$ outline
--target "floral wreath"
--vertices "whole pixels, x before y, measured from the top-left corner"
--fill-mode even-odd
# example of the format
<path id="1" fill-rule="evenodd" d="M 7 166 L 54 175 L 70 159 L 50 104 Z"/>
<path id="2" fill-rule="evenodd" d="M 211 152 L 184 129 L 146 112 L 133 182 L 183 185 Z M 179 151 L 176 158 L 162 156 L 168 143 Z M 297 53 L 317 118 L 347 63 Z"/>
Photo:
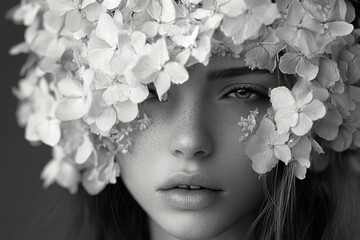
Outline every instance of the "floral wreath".
<path id="1" fill-rule="evenodd" d="M 20 100 L 17 116 L 19 124 L 25 127 L 25 138 L 31 142 L 40 142 L 53 147 L 53 157 L 45 167 L 41 175 L 45 187 L 55 182 L 75 193 L 80 182 L 89 194 L 97 194 L 109 183 L 114 183 L 121 172 L 114 156 L 119 152 L 126 153 L 131 150 L 131 132 L 145 130 L 152 123 L 146 114 L 140 115 L 137 106 L 149 96 L 148 84 L 153 84 L 161 101 L 172 84 L 183 84 L 189 77 L 186 67 L 199 63 L 207 65 L 212 54 L 242 56 L 250 69 L 265 69 L 271 72 L 278 68 L 283 74 L 295 75 L 296 82 L 291 90 L 283 86 L 272 88 L 269 93 L 272 105 L 261 121 L 257 121 L 258 110 L 251 111 L 247 118 L 241 118 L 238 124 L 244 134 L 239 139 L 245 143 L 245 153 L 252 161 L 253 169 L 260 174 L 266 174 L 280 162 L 294 166 L 296 178 L 303 179 L 315 153 L 323 153 L 323 146 L 339 152 L 360 147 L 360 56 L 359 31 L 351 23 L 357 21 L 354 7 L 348 0 L 281 0 L 274 4 L 269 0 L 22 0 L 20 5 L 9 11 L 13 20 L 26 26 L 25 41 L 10 49 L 11 54 L 27 53 L 29 57 L 22 69 L 23 76 L 14 92 Z M 126 128 L 120 128 L 118 122 L 128 123 Z M 250 135 L 258 124 L 257 133 Z"/>

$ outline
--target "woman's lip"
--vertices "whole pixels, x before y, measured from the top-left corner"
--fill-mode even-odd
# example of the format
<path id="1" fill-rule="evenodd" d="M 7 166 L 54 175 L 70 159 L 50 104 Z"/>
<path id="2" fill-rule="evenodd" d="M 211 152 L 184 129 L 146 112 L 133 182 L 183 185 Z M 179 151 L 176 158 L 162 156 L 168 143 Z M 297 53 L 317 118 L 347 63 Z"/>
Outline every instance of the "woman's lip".
<path id="1" fill-rule="evenodd" d="M 184 210 L 198 210 L 211 207 L 221 200 L 223 196 L 223 191 L 214 191 L 206 189 L 198 190 L 191 190 L 176 188 L 171 188 L 173 189 L 163 190 L 159 191 L 160 196 L 164 198 L 166 202 L 177 209 Z"/>
<path id="2" fill-rule="evenodd" d="M 208 177 L 202 174 L 198 173 L 187 173 L 182 172 L 171 175 L 168 180 L 159 187 L 158 190 L 159 195 L 165 199 L 165 201 L 175 208 L 183 210 L 198 210 L 210 207 L 218 202 L 224 194 L 224 190 L 214 181 Z M 197 186 L 202 188 L 200 189 L 191 189 L 177 188 L 182 185 L 191 186 Z"/>
<path id="3" fill-rule="evenodd" d="M 218 191 L 223 191 L 218 184 L 213 181 L 209 178 L 201 174 L 197 173 L 188 174 L 184 173 L 177 173 L 175 174 L 170 176 L 166 182 L 161 185 L 158 189 L 159 190 L 168 190 L 176 188 L 179 186 L 183 185 L 190 186 L 196 186 L 207 189 L 207 190 Z M 195 190 L 189 190 L 192 191 L 197 191 Z"/>

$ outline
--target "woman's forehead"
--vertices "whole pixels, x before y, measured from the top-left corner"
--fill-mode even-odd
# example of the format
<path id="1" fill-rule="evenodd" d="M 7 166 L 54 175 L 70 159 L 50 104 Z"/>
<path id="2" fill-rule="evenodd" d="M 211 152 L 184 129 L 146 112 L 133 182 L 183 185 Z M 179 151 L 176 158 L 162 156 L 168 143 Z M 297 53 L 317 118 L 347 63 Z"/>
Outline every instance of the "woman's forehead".
<path id="1" fill-rule="evenodd" d="M 211 56 L 209 63 L 207 66 L 207 69 L 212 70 L 219 70 L 229 68 L 237 68 L 244 67 L 247 65 L 246 64 L 243 57 L 240 57 L 236 58 L 232 56 L 228 55 L 227 56 L 223 56 L 216 54 L 215 54 Z"/>
<path id="2" fill-rule="evenodd" d="M 224 70 L 237 69 L 246 68 L 246 64 L 243 57 L 236 58 L 232 56 L 222 56 L 217 54 L 213 54 L 210 58 L 208 65 L 204 66 L 203 64 L 199 63 L 196 64 L 187 68 L 190 75 L 190 80 L 194 75 L 198 76 L 202 75 L 206 76 L 206 78 L 210 77 L 209 74 L 223 71 Z"/>

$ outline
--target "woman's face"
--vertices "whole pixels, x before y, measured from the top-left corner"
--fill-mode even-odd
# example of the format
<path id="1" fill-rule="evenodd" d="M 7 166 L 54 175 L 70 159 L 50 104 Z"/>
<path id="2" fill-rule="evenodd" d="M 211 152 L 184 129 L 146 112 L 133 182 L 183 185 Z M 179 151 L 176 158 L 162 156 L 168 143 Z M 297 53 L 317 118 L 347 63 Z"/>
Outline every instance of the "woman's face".
<path id="1" fill-rule="evenodd" d="M 262 182 L 251 166 L 251 161 L 244 153 L 244 143 L 239 141 L 242 132 L 237 124 L 242 116 L 246 118 L 251 111 L 258 108 L 260 114 L 256 120 L 260 120 L 269 106 L 268 91 L 274 81 L 275 75 L 262 71 L 251 71 L 245 67 L 243 60 L 229 57 L 212 56 L 209 66 L 196 65 L 189 69 L 190 80 L 181 85 L 172 85 L 166 101 L 159 101 L 154 92 L 140 107 L 142 113 L 146 113 L 153 122 L 147 130 L 136 133 L 133 139 L 134 144 L 129 154 L 117 156 L 121 171 L 121 178 L 132 195 L 153 221 L 162 229 L 174 237 L 181 239 L 207 239 L 216 237 L 235 226 L 249 223 L 256 215 L 264 197 Z"/>

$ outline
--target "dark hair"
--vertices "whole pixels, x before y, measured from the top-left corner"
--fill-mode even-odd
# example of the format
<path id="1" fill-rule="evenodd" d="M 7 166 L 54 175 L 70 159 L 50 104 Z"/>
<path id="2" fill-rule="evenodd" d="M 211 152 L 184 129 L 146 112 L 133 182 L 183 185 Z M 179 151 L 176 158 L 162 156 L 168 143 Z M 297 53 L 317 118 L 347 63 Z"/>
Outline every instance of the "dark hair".
<path id="1" fill-rule="evenodd" d="M 84 189 L 80 187 L 79 191 L 77 201 L 73 206 L 74 207 L 73 212 L 75 215 L 69 229 L 67 239 L 96 240 L 144 240 L 149 239 L 149 236 L 147 222 L 147 215 L 134 199 L 126 188 L 121 179 L 120 177 L 115 185 L 111 184 L 107 186 L 102 192 L 95 196 L 88 195 Z"/>
<path id="2" fill-rule="evenodd" d="M 294 175 L 294 169 L 291 165 L 288 167 L 283 164 L 278 165 L 270 174 L 271 184 L 266 183 L 265 189 L 269 192 L 266 197 L 265 203 L 260 212 L 258 219 L 254 222 L 250 233 L 253 238 L 249 239 L 273 240 L 288 239 L 301 240 L 333 240 L 337 239 L 345 240 L 356 239 L 360 238 L 360 233 L 358 222 L 360 219 L 360 206 L 359 202 L 360 197 L 359 180 L 357 176 L 349 171 L 346 154 L 336 153 L 330 149 L 326 149 L 326 156 L 330 164 L 324 171 L 320 172 L 308 171 L 306 178 L 303 180 L 297 180 Z"/>

